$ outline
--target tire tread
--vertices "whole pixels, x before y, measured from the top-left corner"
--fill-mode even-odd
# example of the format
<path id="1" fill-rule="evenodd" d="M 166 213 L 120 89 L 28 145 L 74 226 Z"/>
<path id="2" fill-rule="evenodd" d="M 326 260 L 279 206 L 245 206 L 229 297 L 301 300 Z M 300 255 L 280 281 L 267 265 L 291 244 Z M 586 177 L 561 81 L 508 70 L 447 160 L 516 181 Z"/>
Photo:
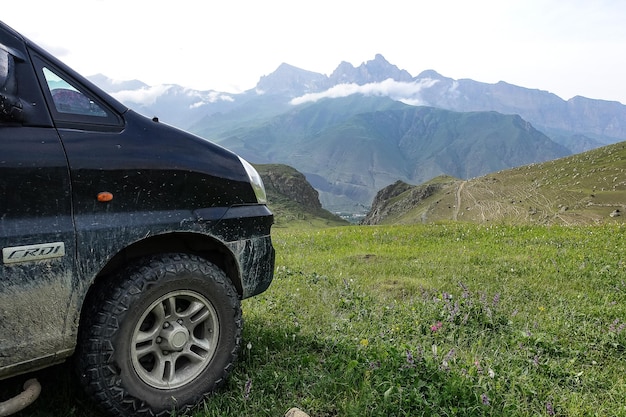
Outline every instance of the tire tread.
<path id="1" fill-rule="evenodd" d="M 129 310 L 134 296 L 138 296 L 168 274 L 177 274 L 183 272 L 200 272 L 206 276 L 210 276 L 214 283 L 222 288 L 233 312 L 236 325 L 235 343 L 230 355 L 232 359 L 221 371 L 219 376 L 207 392 L 199 394 L 190 403 L 199 403 L 213 391 L 221 386 L 232 370 L 238 357 L 242 338 L 242 316 L 239 298 L 232 284 L 223 272 L 217 266 L 198 256 L 180 253 L 161 255 L 143 259 L 127 268 L 115 277 L 113 281 L 101 282 L 93 291 L 94 296 L 85 303 L 85 311 L 82 315 L 76 358 L 79 377 L 88 394 L 99 406 L 112 415 L 130 417 L 163 417 L 172 415 L 172 410 L 154 410 L 144 402 L 130 395 L 120 383 L 119 369 L 113 360 L 115 352 L 111 339 L 120 328 L 118 317 L 122 316 Z M 185 413 L 196 405 L 187 404 L 176 409 L 176 413 Z"/>

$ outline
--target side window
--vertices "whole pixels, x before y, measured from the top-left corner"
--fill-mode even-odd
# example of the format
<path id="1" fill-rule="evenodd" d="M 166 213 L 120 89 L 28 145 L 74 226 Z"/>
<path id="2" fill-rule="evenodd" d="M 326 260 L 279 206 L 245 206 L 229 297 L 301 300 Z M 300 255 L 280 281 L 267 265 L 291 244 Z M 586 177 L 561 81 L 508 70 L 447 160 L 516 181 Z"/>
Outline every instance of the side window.
<path id="1" fill-rule="evenodd" d="M 47 85 L 52 97 L 53 102 L 57 112 L 65 114 L 70 114 L 86 116 L 92 116 L 106 118 L 108 113 L 86 95 L 73 86 L 58 75 L 48 68 L 44 67 L 43 72 Z"/>
<path id="2" fill-rule="evenodd" d="M 43 92 L 56 128 L 62 128 L 101 131 L 120 131 L 124 125 L 123 119 L 120 114 L 106 102 L 106 97 L 102 97 L 91 91 L 88 85 L 84 85 L 69 73 L 36 55 L 33 59 L 41 88 Z"/>

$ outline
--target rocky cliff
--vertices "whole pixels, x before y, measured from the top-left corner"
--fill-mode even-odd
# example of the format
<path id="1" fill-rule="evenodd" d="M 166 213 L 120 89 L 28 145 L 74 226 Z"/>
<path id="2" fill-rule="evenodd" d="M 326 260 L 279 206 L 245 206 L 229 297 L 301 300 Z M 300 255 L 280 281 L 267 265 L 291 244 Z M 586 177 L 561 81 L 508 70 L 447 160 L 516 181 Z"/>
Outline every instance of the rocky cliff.
<path id="1" fill-rule="evenodd" d="M 332 213 L 322 208 L 318 193 L 307 180 L 303 174 L 290 166 L 278 164 L 267 164 L 263 165 L 255 165 L 264 182 L 268 198 L 268 205 L 274 214 L 276 227 L 285 227 L 289 226 L 304 227 L 312 226 L 316 227 L 337 226 L 348 225 L 347 221 Z"/>
<path id="2" fill-rule="evenodd" d="M 319 193 L 310 185 L 303 174 L 294 169 L 284 165 L 272 164 L 264 166 L 262 176 L 265 185 L 268 192 L 274 191 L 287 197 L 299 204 L 314 209 L 323 209 L 319 200 Z"/>
<path id="3" fill-rule="evenodd" d="M 399 181 L 380 190 L 376 195 L 373 201 L 371 209 L 361 223 L 367 225 L 374 225 L 379 224 L 384 220 L 404 214 L 421 203 L 421 202 L 456 180 L 450 177 L 441 176 L 436 181 L 427 183 L 419 186 L 415 186 Z M 396 198 L 402 196 L 401 198 Z"/>

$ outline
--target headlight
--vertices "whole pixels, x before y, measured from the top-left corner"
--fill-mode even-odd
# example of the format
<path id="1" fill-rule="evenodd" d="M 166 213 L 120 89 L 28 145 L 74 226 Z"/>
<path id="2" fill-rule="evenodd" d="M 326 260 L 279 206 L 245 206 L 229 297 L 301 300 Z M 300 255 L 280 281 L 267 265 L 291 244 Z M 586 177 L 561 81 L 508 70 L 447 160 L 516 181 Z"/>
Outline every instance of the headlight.
<path id="1" fill-rule="evenodd" d="M 245 160 L 239 156 L 239 159 L 245 169 L 259 204 L 267 204 L 267 197 L 265 188 L 262 180 L 256 169 L 249 163 Z"/>

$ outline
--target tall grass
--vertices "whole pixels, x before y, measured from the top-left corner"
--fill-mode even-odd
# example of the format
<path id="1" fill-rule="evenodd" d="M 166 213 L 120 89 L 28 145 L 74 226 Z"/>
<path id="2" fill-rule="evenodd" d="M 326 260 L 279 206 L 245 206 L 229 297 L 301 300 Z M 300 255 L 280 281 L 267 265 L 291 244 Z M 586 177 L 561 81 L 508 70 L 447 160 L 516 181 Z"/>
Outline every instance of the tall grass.
<path id="1" fill-rule="evenodd" d="M 371 227 L 355 226 L 317 230 L 278 229 L 273 233 L 277 256 L 276 278 L 266 293 L 243 302 L 245 323 L 243 348 L 239 362 L 225 387 L 209 398 L 193 416 L 282 416 L 290 407 L 299 407 L 314 417 L 391 416 L 626 416 L 626 227 L 617 225 L 596 227 L 484 226 L 454 223 L 395 227 Z M 91 416 L 86 405 L 67 399 L 49 415 L 40 406 L 23 415 Z"/>

